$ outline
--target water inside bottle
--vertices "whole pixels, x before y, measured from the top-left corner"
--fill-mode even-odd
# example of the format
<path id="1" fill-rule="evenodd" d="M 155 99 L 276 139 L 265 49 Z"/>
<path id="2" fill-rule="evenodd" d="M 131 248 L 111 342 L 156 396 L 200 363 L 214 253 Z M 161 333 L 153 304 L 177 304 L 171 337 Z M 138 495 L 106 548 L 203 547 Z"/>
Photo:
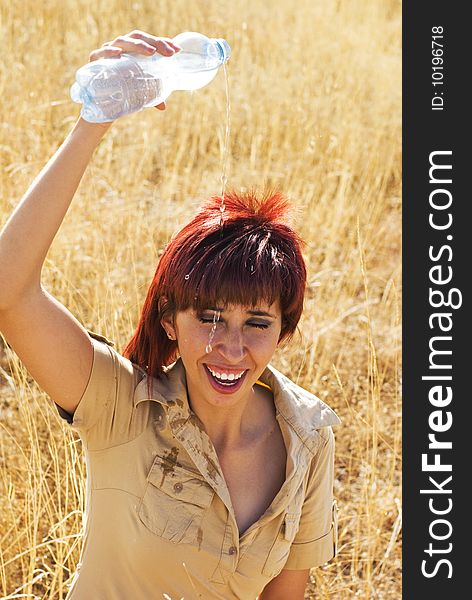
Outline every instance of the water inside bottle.
<path id="1" fill-rule="evenodd" d="M 83 103 L 81 115 L 87 120 L 94 122 L 110 121 L 125 115 L 142 109 L 143 107 L 153 105 L 164 93 L 162 81 L 145 72 L 135 60 L 125 54 L 118 59 L 104 59 L 83 67 L 76 73 L 76 82 L 71 89 L 71 94 L 74 101 Z"/>

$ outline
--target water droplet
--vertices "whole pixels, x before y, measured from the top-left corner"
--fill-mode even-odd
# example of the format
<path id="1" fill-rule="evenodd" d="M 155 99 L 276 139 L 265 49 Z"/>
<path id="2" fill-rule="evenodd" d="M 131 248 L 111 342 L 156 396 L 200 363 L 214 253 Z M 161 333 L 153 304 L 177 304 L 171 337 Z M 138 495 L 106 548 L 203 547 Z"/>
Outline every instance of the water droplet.
<path id="1" fill-rule="evenodd" d="M 209 334 L 208 343 L 205 349 L 205 350 L 207 354 L 211 352 L 212 348 L 211 344 L 213 340 L 216 330 L 217 326 L 217 322 L 219 321 L 221 315 L 221 311 L 214 311 L 212 327 L 210 332 Z"/>

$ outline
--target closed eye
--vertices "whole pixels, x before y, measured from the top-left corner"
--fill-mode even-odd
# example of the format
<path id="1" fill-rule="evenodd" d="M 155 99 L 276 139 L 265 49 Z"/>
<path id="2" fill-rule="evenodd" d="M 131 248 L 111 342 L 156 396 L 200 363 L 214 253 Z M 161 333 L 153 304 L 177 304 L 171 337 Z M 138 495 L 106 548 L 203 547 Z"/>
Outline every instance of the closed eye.
<path id="1" fill-rule="evenodd" d="M 267 329 L 270 325 L 271 324 L 265 323 L 249 322 L 248 325 L 255 328 L 262 329 Z M 217 320 L 216 323 L 213 318 L 209 318 L 201 317 L 200 316 L 199 321 L 206 324 L 216 324 Z"/>
<path id="2" fill-rule="evenodd" d="M 270 325 L 266 323 L 248 323 L 250 326 L 262 329 L 267 329 Z"/>

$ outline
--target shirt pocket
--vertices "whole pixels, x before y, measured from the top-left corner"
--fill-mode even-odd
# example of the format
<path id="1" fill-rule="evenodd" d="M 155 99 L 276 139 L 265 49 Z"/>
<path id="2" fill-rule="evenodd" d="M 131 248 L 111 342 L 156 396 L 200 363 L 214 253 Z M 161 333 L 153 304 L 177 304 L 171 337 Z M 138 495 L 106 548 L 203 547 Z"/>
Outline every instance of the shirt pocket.
<path id="1" fill-rule="evenodd" d="M 201 524 L 205 513 L 209 508 L 215 493 L 201 474 L 177 465 L 169 465 L 165 458 L 157 456 L 148 475 L 145 491 L 138 509 L 138 515 L 142 523 L 154 534 L 174 543 L 188 543 L 196 545 L 201 537 Z"/>
<path id="2" fill-rule="evenodd" d="M 261 573 L 272 578 L 280 573 L 289 556 L 292 543 L 298 531 L 301 517 L 301 506 L 298 506 L 298 503 L 293 503 L 287 510 L 283 518 L 276 537 L 267 556 Z"/>

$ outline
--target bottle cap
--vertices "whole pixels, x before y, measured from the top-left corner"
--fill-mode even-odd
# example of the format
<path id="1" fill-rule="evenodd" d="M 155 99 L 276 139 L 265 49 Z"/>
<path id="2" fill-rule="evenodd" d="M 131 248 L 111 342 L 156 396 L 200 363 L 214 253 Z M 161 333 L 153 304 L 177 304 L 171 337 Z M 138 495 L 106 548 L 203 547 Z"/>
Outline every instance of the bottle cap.
<path id="1" fill-rule="evenodd" d="M 219 38 L 214 40 L 219 50 L 221 62 L 224 63 L 228 61 L 231 55 L 231 49 L 228 43 L 225 39 Z"/>

